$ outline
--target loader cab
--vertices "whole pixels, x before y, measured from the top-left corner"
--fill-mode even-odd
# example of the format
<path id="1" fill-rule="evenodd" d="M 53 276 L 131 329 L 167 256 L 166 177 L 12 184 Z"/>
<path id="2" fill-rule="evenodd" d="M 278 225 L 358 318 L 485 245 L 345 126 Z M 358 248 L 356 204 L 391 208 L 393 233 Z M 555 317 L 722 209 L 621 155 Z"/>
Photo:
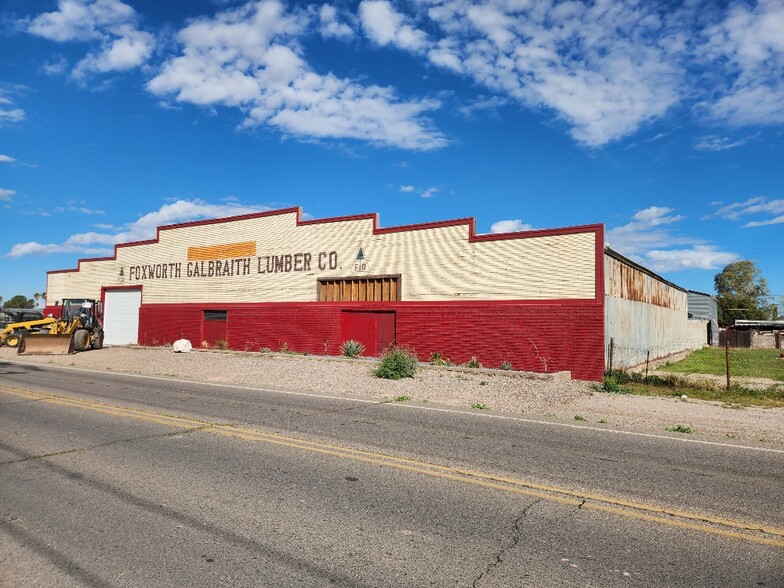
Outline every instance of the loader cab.
<path id="1" fill-rule="evenodd" d="M 102 310 L 101 302 L 91 299 L 64 299 L 61 305 L 60 318 L 64 320 L 70 321 L 78 318 L 83 326 L 91 327 L 97 323 Z"/>

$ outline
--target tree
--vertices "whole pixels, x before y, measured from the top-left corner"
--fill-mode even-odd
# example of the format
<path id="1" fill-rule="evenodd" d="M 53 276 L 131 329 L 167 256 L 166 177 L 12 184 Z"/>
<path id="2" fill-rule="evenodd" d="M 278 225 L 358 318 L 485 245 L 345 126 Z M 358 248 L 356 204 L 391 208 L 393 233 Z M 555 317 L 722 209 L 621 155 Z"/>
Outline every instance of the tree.
<path id="1" fill-rule="evenodd" d="M 35 302 L 33 299 L 29 299 L 23 295 L 16 295 L 9 300 L 8 300 L 3 304 L 3 308 L 22 308 L 26 309 L 35 307 Z"/>
<path id="2" fill-rule="evenodd" d="M 761 272 L 752 261 L 745 260 L 728 264 L 720 273 L 715 275 L 714 279 L 718 309 L 718 321 L 720 326 L 732 325 L 736 319 L 755 320 L 772 320 L 776 317 L 775 306 L 768 303 L 770 294 L 766 280 L 761 276 Z"/>

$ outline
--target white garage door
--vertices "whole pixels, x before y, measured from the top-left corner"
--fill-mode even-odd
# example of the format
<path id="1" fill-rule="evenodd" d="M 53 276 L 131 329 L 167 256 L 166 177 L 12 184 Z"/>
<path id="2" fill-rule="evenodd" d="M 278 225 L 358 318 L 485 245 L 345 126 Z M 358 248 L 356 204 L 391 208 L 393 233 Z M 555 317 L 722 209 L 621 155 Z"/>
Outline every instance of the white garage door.
<path id="1" fill-rule="evenodd" d="M 107 290 L 105 294 L 104 315 L 104 330 L 105 334 L 104 345 L 138 344 L 139 310 L 141 303 L 141 289 L 130 289 L 128 290 Z"/>

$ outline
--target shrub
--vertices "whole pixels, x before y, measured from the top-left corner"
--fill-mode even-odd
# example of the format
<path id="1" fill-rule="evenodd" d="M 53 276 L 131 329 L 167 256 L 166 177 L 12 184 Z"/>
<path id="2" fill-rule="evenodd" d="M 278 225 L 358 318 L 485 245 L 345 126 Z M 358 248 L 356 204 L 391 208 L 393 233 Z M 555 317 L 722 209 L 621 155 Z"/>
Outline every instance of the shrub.
<path id="1" fill-rule="evenodd" d="M 617 376 L 613 374 L 613 375 L 604 376 L 603 380 L 602 391 L 614 393 L 619 394 L 624 394 L 629 391 L 621 385 L 620 380 Z"/>
<path id="2" fill-rule="evenodd" d="M 440 353 L 436 352 L 432 352 L 430 358 L 430 364 L 438 366 L 448 366 L 453 365 L 451 361 Z"/>
<path id="3" fill-rule="evenodd" d="M 216 340 L 215 343 L 218 349 L 223 350 L 228 350 L 229 348 L 228 342 L 225 340 L 219 339 L 221 340 Z"/>
<path id="4" fill-rule="evenodd" d="M 483 366 L 477 359 L 474 355 L 472 358 L 464 364 L 463 363 L 464 367 L 473 368 L 482 368 Z"/>
<path id="5" fill-rule="evenodd" d="M 693 429 L 691 427 L 682 425 L 678 425 L 673 427 L 666 428 L 666 431 L 673 432 L 677 432 L 681 433 L 692 434 L 693 433 Z"/>
<path id="6" fill-rule="evenodd" d="M 408 377 L 413 377 L 417 369 L 418 359 L 414 352 L 404 347 L 393 346 L 386 351 L 381 357 L 379 365 L 373 371 L 373 375 L 380 378 L 396 380 Z"/>
<path id="7" fill-rule="evenodd" d="M 364 351 L 365 347 L 361 342 L 351 339 L 353 340 L 348 340 L 343 343 L 340 348 L 343 357 L 352 358 L 356 358 L 360 357 Z"/>
<path id="8" fill-rule="evenodd" d="M 509 361 L 505 361 L 500 365 L 500 369 L 503 370 L 508 371 L 512 370 L 512 363 Z"/>

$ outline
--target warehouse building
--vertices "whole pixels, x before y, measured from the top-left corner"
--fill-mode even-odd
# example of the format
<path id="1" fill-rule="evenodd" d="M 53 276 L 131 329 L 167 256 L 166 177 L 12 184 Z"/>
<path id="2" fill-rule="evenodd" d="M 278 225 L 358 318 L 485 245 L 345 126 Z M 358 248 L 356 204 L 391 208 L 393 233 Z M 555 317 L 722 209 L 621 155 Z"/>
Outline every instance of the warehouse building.
<path id="1" fill-rule="evenodd" d="M 605 252 L 603 224 L 502 234 L 476 234 L 473 218 L 387 228 L 380 228 L 376 214 L 303 221 L 299 207 L 289 209 L 159 227 L 154 240 L 116 245 L 113 257 L 80 260 L 77 268 L 48 272 L 47 303 L 76 296 L 102 299 L 106 344 L 163 345 L 185 337 L 196 346 L 228 345 L 231 349 L 255 351 L 266 349 L 339 356 L 341 343 L 352 338 L 364 343 L 366 356 L 377 356 L 392 342 L 412 348 L 424 362 L 435 352 L 458 364 L 475 357 L 487 368 L 509 363 L 516 370 L 543 372 L 570 371 L 573 378 L 601 380 L 605 366 L 605 324 L 608 305 L 605 289 L 619 301 L 628 293 L 604 272 L 628 265 L 620 256 Z M 665 300 L 673 325 L 680 313 L 686 322 L 685 294 Z M 661 290 L 631 302 L 662 308 Z"/>

